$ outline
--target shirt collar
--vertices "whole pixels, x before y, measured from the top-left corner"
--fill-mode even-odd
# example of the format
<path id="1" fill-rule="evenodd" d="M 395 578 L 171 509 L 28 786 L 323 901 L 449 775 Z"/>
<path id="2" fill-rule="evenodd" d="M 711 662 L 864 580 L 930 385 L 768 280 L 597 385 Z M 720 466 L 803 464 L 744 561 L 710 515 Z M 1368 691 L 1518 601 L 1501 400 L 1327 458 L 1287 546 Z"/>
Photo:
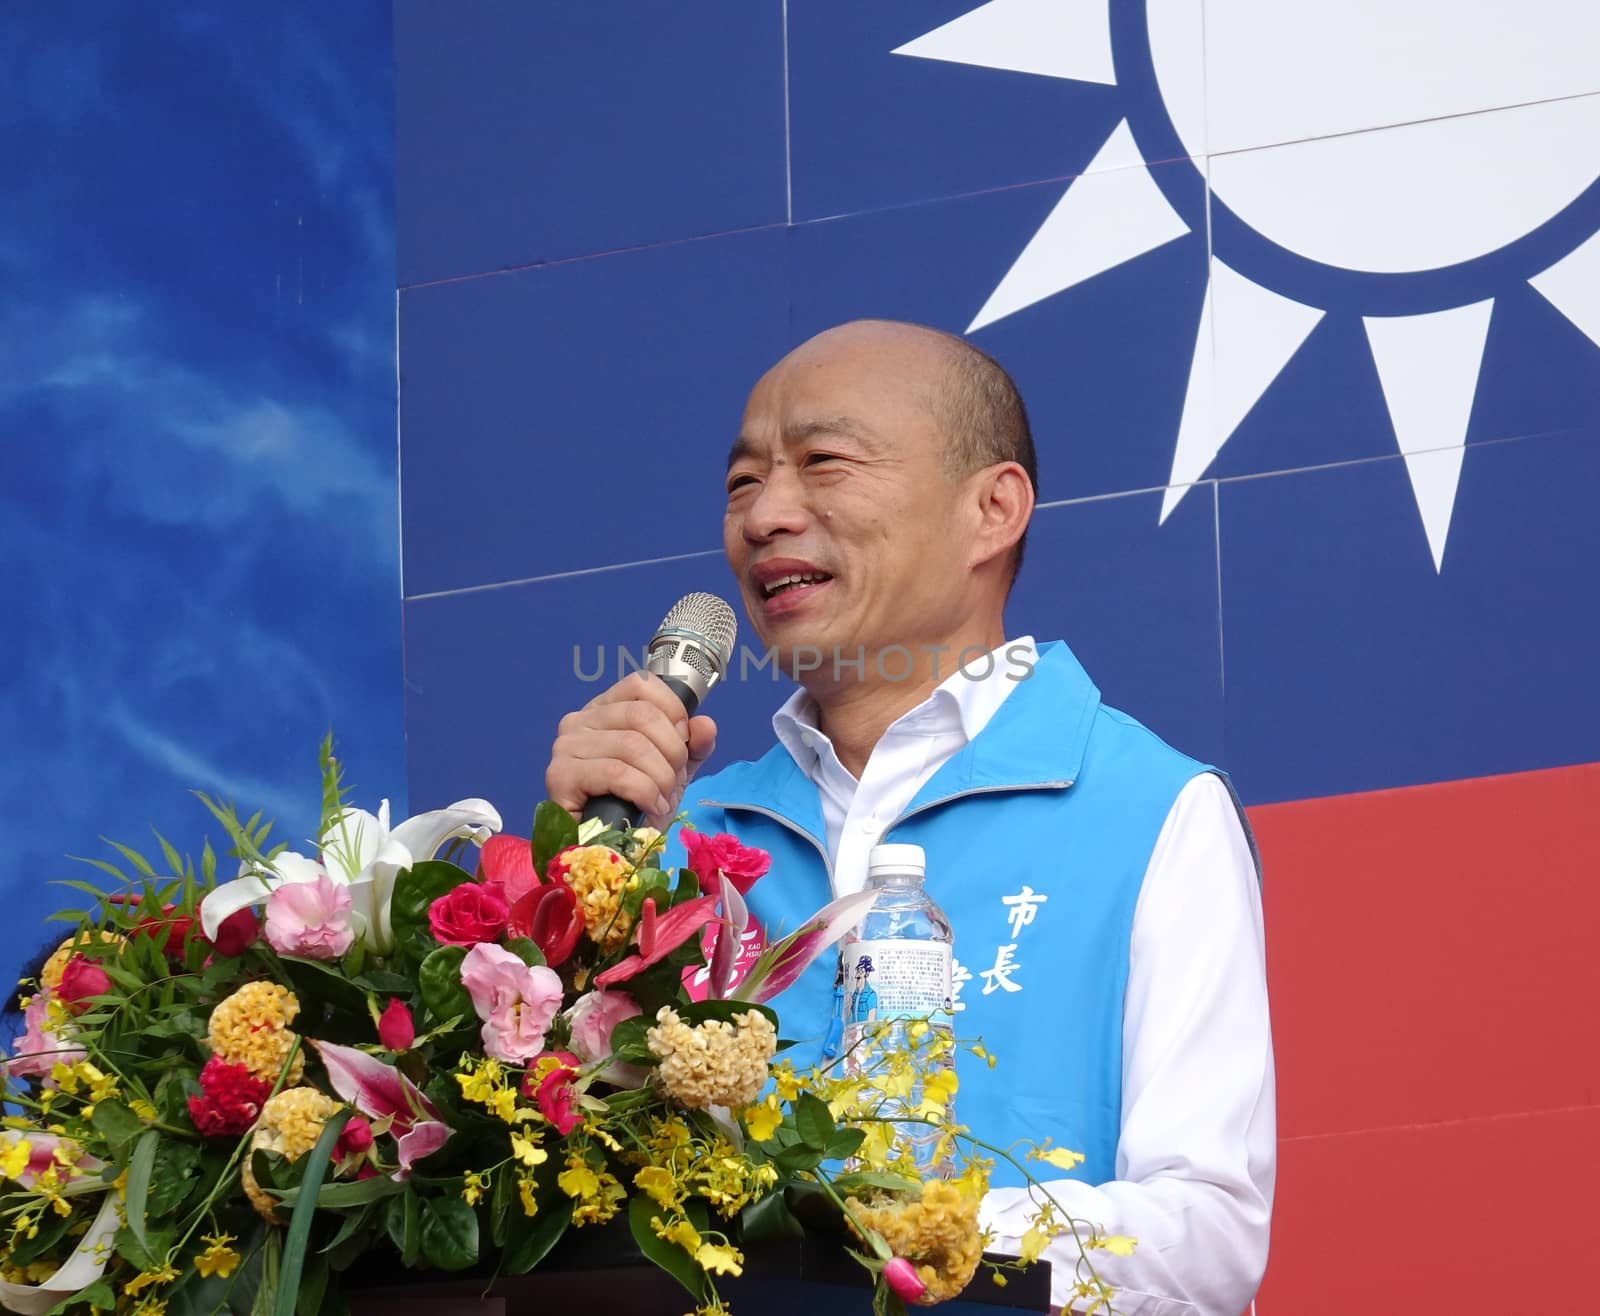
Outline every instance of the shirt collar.
<path id="1" fill-rule="evenodd" d="M 951 674 L 924 701 L 901 716 L 886 730 L 886 736 L 899 730 L 927 734 L 958 733 L 964 743 L 970 743 L 983 730 L 1017 684 L 1016 671 L 1036 665 L 1038 652 L 1032 635 L 1007 642 L 991 652 L 987 666 L 974 660 Z M 814 699 L 803 689 L 796 690 L 773 715 L 772 724 L 776 737 L 805 775 L 815 781 L 821 768 L 824 745 L 831 756 L 831 744 L 818 727 L 818 711 Z"/>

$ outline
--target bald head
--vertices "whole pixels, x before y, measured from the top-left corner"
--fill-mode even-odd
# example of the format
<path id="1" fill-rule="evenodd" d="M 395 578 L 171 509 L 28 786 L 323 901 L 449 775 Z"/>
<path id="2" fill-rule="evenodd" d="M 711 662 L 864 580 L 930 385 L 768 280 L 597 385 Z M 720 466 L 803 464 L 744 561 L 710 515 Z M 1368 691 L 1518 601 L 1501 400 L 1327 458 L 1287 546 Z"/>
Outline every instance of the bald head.
<path id="1" fill-rule="evenodd" d="M 1025 406 L 1012 378 L 998 362 L 962 338 L 938 329 L 903 322 L 871 319 L 850 322 L 819 333 L 789 354 L 779 366 L 804 365 L 842 352 L 865 359 L 895 385 L 911 389 L 933 417 L 944 440 L 944 471 L 953 482 L 996 463 L 1015 462 L 1025 471 L 1031 486 L 1037 491 L 1037 459 Z M 1013 552 L 1013 573 L 1021 565 L 1026 533 Z"/>

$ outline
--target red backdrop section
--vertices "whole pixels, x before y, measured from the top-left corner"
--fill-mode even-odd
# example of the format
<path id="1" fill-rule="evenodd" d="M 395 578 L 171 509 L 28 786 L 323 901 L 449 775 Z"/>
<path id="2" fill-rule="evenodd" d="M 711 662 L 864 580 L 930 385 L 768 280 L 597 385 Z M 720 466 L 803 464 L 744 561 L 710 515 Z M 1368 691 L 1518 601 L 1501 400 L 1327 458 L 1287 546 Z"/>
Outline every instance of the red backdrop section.
<path id="1" fill-rule="evenodd" d="M 1260 807 L 1249 810 L 1262 849 L 1279 1096 L 1280 1170 L 1271 1263 L 1258 1305 L 1260 1315 L 1489 1309 L 1593 1310 L 1600 1287 L 1586 1263 L 1594 1220 L 1593 1167 L 1600 1159 L 1600 958 L 1599 763 L 1581 766 Z"/>

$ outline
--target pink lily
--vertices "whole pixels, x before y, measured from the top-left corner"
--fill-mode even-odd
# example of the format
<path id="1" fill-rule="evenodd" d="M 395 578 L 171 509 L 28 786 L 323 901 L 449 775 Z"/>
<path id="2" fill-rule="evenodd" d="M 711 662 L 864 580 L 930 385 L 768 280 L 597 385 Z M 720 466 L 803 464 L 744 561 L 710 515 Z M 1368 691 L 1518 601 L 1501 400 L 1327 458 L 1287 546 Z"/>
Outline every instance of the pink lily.
<path id="1" fill-rule="evenodd" d="M 820 910 L 794 933 L 767 948 L 758 962 L 733 990 L 731 999 L 759 1003 L 766 1002 L 794 983 L 822 951 L 832 946 L 863 918 L 875 901 L 878 893 L 869 889 L 837 899 Z"/>
<path id="2" fill-rule="evenodd" d="M 396 1139 L 399 1167 L 391 1177 L 402 1182 L 409 1178 L 413 1164 L 438 1150 L 451 1135 L 451 1129 L 442 1121 L 439 1111 L 402 1072 L 355 1048 L 313 1040 L 311 1044 L 316 1048 L 339 1095 L 371 1119 L 390 1119 L 390 1132 Z"/>

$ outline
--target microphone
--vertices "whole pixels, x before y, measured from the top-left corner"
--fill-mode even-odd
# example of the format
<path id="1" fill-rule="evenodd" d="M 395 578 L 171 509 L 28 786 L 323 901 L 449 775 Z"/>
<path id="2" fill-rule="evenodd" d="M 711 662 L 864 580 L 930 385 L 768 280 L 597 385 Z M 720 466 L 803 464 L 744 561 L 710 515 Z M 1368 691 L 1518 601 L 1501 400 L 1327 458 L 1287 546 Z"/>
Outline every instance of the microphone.
<path id="1" fill-rule="evenodd" d="M 687 715 L 693 716 L 712 687 L 725 677 L 732 656 L 737 628 L 735 615 L 728 602 L 708 593 L 690 593 L 678 601 L 666 615 L 650 641 L 644 668 L 661 678 L 682 704 Z M 599 818 L 609 827 L 620 829 L 631 825 L 638 810 L 631 802 L 609 794 L 589 799 L 581 813 L 584 818 Z"/>

